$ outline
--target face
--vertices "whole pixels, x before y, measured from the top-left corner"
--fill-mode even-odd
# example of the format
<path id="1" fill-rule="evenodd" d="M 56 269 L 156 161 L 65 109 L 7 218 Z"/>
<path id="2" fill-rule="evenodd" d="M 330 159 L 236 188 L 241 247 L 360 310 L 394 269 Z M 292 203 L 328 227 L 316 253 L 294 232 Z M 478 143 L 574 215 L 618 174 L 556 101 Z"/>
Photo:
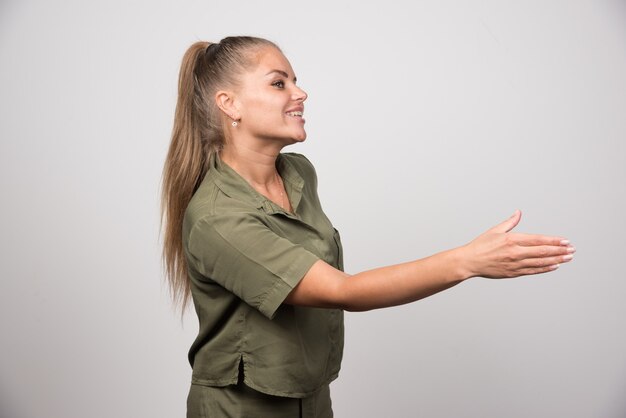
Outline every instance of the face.
<path id="1" fill-rule="evenodd" d="M 258 65 L 242 76 L 241 85 L 236 89 L 233 102 L 239 114 L 240 124 L 235 130 L 239 134 L 245 134 L 260 139 L 273 141 L 282 146 L 306 140 L 306 133 L 304 127 L 305 121 L 303 117 L 304 107 L 303 103 L 308 95 L 296 85 L 296 77 L 290 63 L 282 53 L 273 47 L 267 47 L 262 49 L 257 53 Z"/>

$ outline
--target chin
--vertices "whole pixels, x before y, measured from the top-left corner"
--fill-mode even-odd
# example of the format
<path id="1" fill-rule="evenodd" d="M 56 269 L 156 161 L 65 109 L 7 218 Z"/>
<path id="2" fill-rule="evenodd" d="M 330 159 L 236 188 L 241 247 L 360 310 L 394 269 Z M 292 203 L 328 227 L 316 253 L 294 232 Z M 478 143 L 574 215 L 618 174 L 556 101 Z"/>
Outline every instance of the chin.
<path id="1" fill-rule="evenodd" d="M 293 136 L 294 141 L 298 142 L 302 142 L 307 139 L 307 135 L 305 131 L 303 131 Z"/>

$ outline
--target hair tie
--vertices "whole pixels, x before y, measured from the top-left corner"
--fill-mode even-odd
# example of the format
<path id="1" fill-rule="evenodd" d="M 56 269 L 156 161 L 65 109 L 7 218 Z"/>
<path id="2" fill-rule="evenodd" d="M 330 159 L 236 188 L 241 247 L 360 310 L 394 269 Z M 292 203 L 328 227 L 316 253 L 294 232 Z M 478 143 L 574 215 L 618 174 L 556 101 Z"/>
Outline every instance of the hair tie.
<path id="1" fill-rule="evenodd" d="M 219 43 L 210 43 L 207 47 L 205 51 L 205 53 L 208 57 L 210 54 L 214 54 L 216 52 L 220 45 Z"/>

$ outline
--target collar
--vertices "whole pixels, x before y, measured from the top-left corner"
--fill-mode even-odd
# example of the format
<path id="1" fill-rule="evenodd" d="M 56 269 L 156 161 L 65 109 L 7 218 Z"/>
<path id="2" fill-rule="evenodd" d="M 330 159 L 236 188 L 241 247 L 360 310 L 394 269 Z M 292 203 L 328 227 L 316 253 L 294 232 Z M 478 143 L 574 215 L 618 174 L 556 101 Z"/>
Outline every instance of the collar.
<path id="1" fill-rule="evenodd" d="M 279 213 L 288 214 L 285 210 L 255 190 L 246 180 L 227 164 L 223 162 L 217 153 L 213 153 L 210 158 L 209 163 L 209 173 L 217 187 L 225 194 L 231 198 L 251 204 L 258 209 L 262 209 L 269 214 Z M 277 156 L 276 166 L 285 186 L 286 192 L 290 201 L 295 215 L 301 199 L 303 187 L 305 182 L 288 157 L 281 153 Z"/>

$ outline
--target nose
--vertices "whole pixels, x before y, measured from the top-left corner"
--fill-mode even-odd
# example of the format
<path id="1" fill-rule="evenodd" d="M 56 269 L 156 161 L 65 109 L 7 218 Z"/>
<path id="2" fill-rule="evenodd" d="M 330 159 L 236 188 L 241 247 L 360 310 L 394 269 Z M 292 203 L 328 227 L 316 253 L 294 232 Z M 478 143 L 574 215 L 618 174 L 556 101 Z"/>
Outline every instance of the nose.
<path id="1" fill-rule="evenodd" d="M 295 86 L 295 91 L 294 89 L 293 97 L 294 101 L 299 101 L 304 102 L 308 97 L 308 95 L 304 90 L 297 86 Z"/>

